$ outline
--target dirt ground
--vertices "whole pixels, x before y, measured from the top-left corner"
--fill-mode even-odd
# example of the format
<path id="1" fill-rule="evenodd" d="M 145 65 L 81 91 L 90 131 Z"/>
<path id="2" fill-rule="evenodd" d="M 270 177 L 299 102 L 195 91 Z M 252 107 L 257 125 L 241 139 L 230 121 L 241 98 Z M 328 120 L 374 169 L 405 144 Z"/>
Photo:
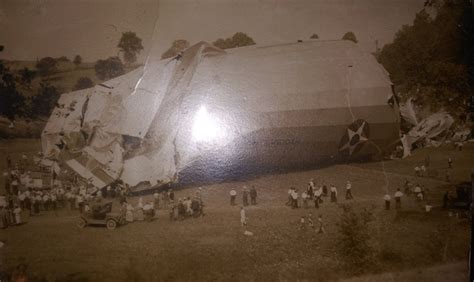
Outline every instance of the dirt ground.
<path id="1" fill-rule="evenodd" d="M 76 228 L 78 212 L 66 210 L 43 212 L 41 216 L 30 217 L 23 213 L 26 224 L 1 230 L 0 240 L 5 245 L 0 248 L 1 267 L 9 272 L 21 262 L 28 264 L 28 273 L 31 278 L 49 281 L 269 281 L 281 280 L 332 281 L 343 279 L 354 281 L 444 281 L 467 281 L 467 262 L 470 239 L 470 222 L 466 219 L 448 216 L 448 211 L 440 208 L 442 196 L 446 189 L 454 190 L 453 183 L 469 180 L 473 161 L 474 144 L 470 143 L 460 152 L 448 145 L 442 147 L 417 150 L 412 157 L 402 160 L 357 164 L 342 164 L 320 169 L 272 175 L 266 175 L 246 181 L 215 184 L 201 187 L 206 216 L 175 222 L 168 221 L 168 210 L 159 210 L 157 219 L 152 222 L 135 222 L 110 231 L 101 227 Z M 310 208 L 293 210 L 285 205 L 288 187 L 293 185 L 302 191 L 311 177 L 317 182 L 334 183 L 339 189 L 341 203 L 346 203 L 342 196 L 346 181 L 351 180 L 355 199 L 350 203 L 356 211 L 374 205 L 375 220 L 370 223 L 370 240 L 377 262 L 365 268 L 360 277 L 352 277 L 352 271 L 344 267 L 336 245 L 340 236 L 338 225 L 342 211 L 339 205 L 333 204 L 326 198 L 320 209 Z M 387 188 L 392 196 L 397 188 L 401 188 L 406 177 L 428 188 L 427 198 L 435 207 L 431 213 L 424 212 L 411 196 L 402 198 L 402 210 L 383 211 L 383 197 Z M 255 185 L 258 191 L 258 205 L 247 207 L 248 227 L 240 227 L 239 205 L 230 207 L 228 193 L 232 187 L 236 188 L 240 205 L 242 185 Z M 31 156 L 41 148 L 39 140 L 17 140 L 0 141 L 0 171 L 5 168 L 5 157 L 8 152 L 16 161 L 24 150 Z M 310 228 L 299 230 L 299 219 L 311 212 L 315 220 L 319 214 L 323 216 L 326 234 L 318 234 Z M 428 177 L 413 178 L 413 166 L 422 164 L 428 154 L 431 160 Z M 454 167 L 451 171 L 453 182 L 444 182 L 448 154 L 454 159 Z M 198 187 L 182 187 L 175 192 L 178 198 L 194 194 Z M 244 235 L 245 230 L 252 231 L 253 236 Z M 129 200 L 133 203 L 139 201 L 136 197 Z"/>

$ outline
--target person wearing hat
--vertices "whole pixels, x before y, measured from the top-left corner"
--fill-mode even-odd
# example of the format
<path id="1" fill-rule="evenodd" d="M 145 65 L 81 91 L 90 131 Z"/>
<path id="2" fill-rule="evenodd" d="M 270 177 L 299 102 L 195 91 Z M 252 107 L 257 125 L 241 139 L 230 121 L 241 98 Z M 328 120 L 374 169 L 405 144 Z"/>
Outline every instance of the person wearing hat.
<path id="1" fill-rule="evenodd" d="M 391 198 L 389 194 L 387 194 L 389 193 L 385 194 L 384 198 L 385 204 L 385 210 L 390 210 L 390 208 Z"/>
<path id="2" fill-rule="evenodd" d="M 291 193 L 292 203 L 291 205 L 293 209 L 299 208 L 298 207 L 298 193 L 297 188 L 296 190 L 293 186 L 293 189 Z"/>
<path id="3" fill-rule="evenodd" d="M 233 206 L 235 205 L 235 201 L 237 193 L 235 189 L 233 188 L 232 188 L 229 193 L 230 197 L 230 205 Z"/>
<path id="4" fill-rule="evenodd" d="M 331 202 L 337 203 L 337 193 L 338 195 L 337 188 L 334 186 L 336 185 L 331 184 L 330 187 L 331 198 Z"/>
<path id="5" fill-rule="evenodd" d="M 307 191 L 306 190 L 308 197 L 309 195 L 309 199 L 311 199 L 312 201 L 315 189 L 314 178 L 311 178 L 308 184 Z"/>
<path id="6" fill-rule="evenodd" d="M 352 200 L 353 198 L 351 191 L 352 185 L 350 181 L 347 181 L 346 188 L 346 194 L 345 196 L 346 200 Z"/>
<path id="7" fill-rule="evenodd" d="M 321 203 L 322 199 L 321 200 L 322 192 L 322 187 L 319 187 L 316 191 L 315 189 L 314 196 L 314 204 L 316 209 L 319 209 L 319 204 Z"/>
<path id="8" fill-rule="evenodd" d="M 396 204 L 396 209 L 400 209 L 401 207 L 401 198 L 403 195 L 403 194 L 400 190 L 400 188 L 398 188 L 394 195 L 395 200 Z"/>

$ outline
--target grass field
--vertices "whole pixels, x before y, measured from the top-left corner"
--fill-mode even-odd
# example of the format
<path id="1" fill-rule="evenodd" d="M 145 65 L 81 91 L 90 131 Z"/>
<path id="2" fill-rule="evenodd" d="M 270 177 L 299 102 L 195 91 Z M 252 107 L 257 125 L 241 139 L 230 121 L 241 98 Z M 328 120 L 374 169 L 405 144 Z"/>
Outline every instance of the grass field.
<path id="1" fill-rule="evenodd" d="M 439 208 L 441 197 L 447 187 L 453 189 L 452 184 L 444 182 L 445 159 L 448 154 L 454 159 L 453 182 L 468 181 L 473 162 L 474 145 L 470 143 L 460 153 L 449 146 L 420 149 L 409 159 L 373 163 L 337 165 L 321 169 L 261 176 L 247 181 L 220 183 L 201 187 L 206 216 L 170 223 L 167 210 L 159 210 L 157 220 L 150 222 L 137 222 L 123 226 L 113 231 L 98 227 L 76 228 L 77 212 L 64 210 L 44 213 L 40 216 L 30 218 L 24 213 L 26 224 L 0 231 L 0 240 L 5 244 L 0 250 L 0 257 L 3 269 L 10 270 L 21 261 L 27 264 L 30 277 L 50 281 L 298 281 L 333 281 L 343 279 L 351 281 L 448 281 L 467 281 L 467 256 L 470 240 L 470 223 L 467 219 L 448 217 L 448 212 Z M 293 210 L 284 205 L 287 199 L 287 189 L 291 184 L 301 191 L 311 177 L 337 186 L 342 196 L 345 181 L 352 180 L 354 200 L 351 204 L 356 211 L 374 205 L 375 220 L 370 223 L 370 241 L 376 262 L 365 268 L 359 277 L 353 277 L 353 271 L 344 267 L 337 246 L 340 235 L 338 224 L 342 210 L 338 205 L 329 203 L 327 197 L 319 210 L 314 208 Z M 391 195 L 403 184 L 406 177 L 412 177 L 414 164 L 421 164 L 428 153 L 431 157 L 430 176 L 414 180 L 429 189 L 428 198 L 436 208 L 430 213 L 424 213 L 410 196 L 402 199 L 402 212 L 382 210 L 383 198 L 387 184 Z M 247 228 L 255 236 L 245 236 L 239 221 L 239 206 L 230 207 L 227 193 L 234 186 L 240 195 L 242 185 L 256 185 L 259 194 L 258 205 L 247 208 L 248 224 Z M 24 151 L 32 155 L 40 149 L 39 140 L 17 140 L 0 141 L 0 152 L 2 157 L 9 153 L 15 161 Z M 315 218 L 322 214 L 325 224 L 326 234 L 318 234 L 312 230 L 299 230 L 299 218 L 311 212 Z M 177 197 L 193 195 L 198 187 L 181 187 L 176 193 Z M 0 159 L 0 169 L 4 169 L 5 161 Z M 138 198 L 131 198 L 131 202 L 137 202 Z M 340 203 L 346 202 L 341 195 Z"/>

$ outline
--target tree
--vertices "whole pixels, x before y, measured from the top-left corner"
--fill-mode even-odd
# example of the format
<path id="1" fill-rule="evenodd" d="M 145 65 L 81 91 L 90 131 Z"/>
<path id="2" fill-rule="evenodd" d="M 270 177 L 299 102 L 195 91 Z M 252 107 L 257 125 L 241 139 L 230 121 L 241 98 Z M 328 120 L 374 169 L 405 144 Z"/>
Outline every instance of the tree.
<path id="1" fill-rule="evenodd" d="M 11 120 L 15 120 L 15 116 L 20 116 L 24 114 L 25 106 L 25 99 L 23 95 L 18 91 L 16 83 L 13 75 L 8 68 L 4 67 L 2 62 L 0 62 L 0 65 L 2 65 L 0 72 L 1 77 L 0 82 L 0 115 L 5 116 Z"/>
<path id="2" fill-rule="evenodd" d="M 32 80 L 35 78 L 36 74 L 36 72 L 29 69 L 30 68 L 24 67 L 23 69 L 19 71 L 19 73 L 21 76 L 21 82 L 26 85 L 31 85 Z"/>
<path id="3" fill-rule="evenodd" d="M 365 210 L 359 214 L 355 213 L 353 209 L 350 205 L 346 204 L 342 206 L 343 208 L 343 212 L 338 226 L 341 237 L 337 245 L 338 251 L 342 260 L 347 265 L 346 269 L 350 270 L 356 274 L 368 266 L 373 263 L 374 253 L 370 244 L 370 239 L 369 226 L 368 224 L 373 218 L 371 211 Z"/>
<path id="4" fill-rule="evenodd" d="M 355 42 L 353 43 L 358 43 L 358 41 L 354 33 L 352 32 L 346 32 L 342 38 L 342 40 L 347 40 Z"/>
<path id="5" fill-rule="evenodd" d="M 77 81 L 73 89 L 74 90 L 78 90 L 90 88 L 94 86 L 94 84 L 92 80 L 88 77 L 80 77 Z"/>
<path id="6" fill-rule="evenodd" d="M 319 39 L 319 36 L 315 33 L 312 35 L 311 35 L 310 39 Z"/>
<path id="7" fill-rule="evenodd" d="M 50 57 L 45 57 L 43 58 L 37 62 L 36 67 L 41 75 L 44 76 L 50 75 L 53 72 L 57 70 L 57 62 L 54 58 Z"/>
<path id="8" fill-rule="evenodd" d="M 404 25 L 396 34 L 393 42 L 384 46 L 379 55 L 379 61 L 390 74 L 391 79 L 403 99 L 414 97 L 418 103 L 429 107 L 434 111 L 443 108 L 450 111 L 454 114 L 467 112 L 469 105 L 473 81 L 469 77 L 469 69 L 472 53 L 469 49 L 470 44 L 469 37 L 465 35 L 472 29 L 472 17 L 469 12 L 469 6 L 465 1 L 457 0 L 437 1 L 435 5 L 428 3 L 428 7 L 417 13 L 412 25 Z M 434 9 L 434 13 L 428 13 L 427 9 Z"/>
<path id="9" fill-rule="evenodd" d="M 95 65 L 94 67 L 96 74 L 96 75 L 99 79 L 104 80 L 110 79 L 121 75 L 125 73 L 124 68 L 124 66 L 119 57 L 109 57 L 108 59 L 104 60 L 98 60 Z"/>
<path id="10" fill-rule="evenodd" d="M 117 46 L 119 49 L 123 54 L 124 61 L 129 64 L 133 63 L 135 62 L 137 58 L 137 53 L 138 55 L 142 49 L 143 51 L 142 40 L 134 33 L 136 32 L 128 31 L 127 32 L 123 32 L 120 40 Z"/>
<path id="11" fill-rule="evenodd" d="M 173 40 L 172 46 L 161 55 L 162 60 L 163 59 L 175 57 L 177 55 L 182 51 L 189 47 L 190 45 L 188 41 L 183 39 L 179 39 L 174 41 Z"/>
<path id="12" fill-rule="evenodd" d="M 230 38 L 228 38 L 224 39 L 220 38 L 213 42 L 213 45 L 222 49 L 234 48 L 239 47 L 247 46 L 256 44 L 254 40 L 249 36 L 246 34 L 242 32 L 237 32 Z"/>
<path id="13" fill-rule="evenodd" d="M 32 97 L 32 102 L 31 100 L 32 106 L 31 112 L 32 116 L 37 117 L 42 117 L 49 116 L 54 108 L 60 95 L 58 90 L 52 85 L 47 82 L 44 81 L 40 82 L 40 86 L 36 95 Z"/>
<path id="14" fill-rule="evenodd" d="M 82 57 L 80 55 L 76 55 L 74 58 L 73 62 L 76 67 L 78 67 L 81 63 L 82 65 Z"/>
<path id="15" fill-rule="evenodd" d="M 23 95 L 17 90 L 16 83 L 14 77 L 8 68 L 4 64 L 2 60 L 0 60 L 0 115 L 5 116 L 11 120 L 14 120 L 16 115 L 24 113 L 25 103 L 25 99 Z M 0 44 L 0 52 L 4 51 L 4 46 Z"/>

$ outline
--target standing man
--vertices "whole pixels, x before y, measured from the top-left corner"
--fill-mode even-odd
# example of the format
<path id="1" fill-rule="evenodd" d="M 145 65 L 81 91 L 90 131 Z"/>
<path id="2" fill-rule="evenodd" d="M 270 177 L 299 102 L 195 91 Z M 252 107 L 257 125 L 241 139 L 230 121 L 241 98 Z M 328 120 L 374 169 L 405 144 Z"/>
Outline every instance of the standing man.
<path id="1" fill-rule="evenodd" d="M 296 189 L 294 188 L 292 191 L 291 198 L 292 196 L 292 207 L 293 209 L 298 208 L 298 193 Z"/>
<path id="2" fill-rule="evenodd" d="M 309 198 L 312 199 L 313 199 L 315 188 L 314 180 L 315 179 L 311 178 L 308 184 L 307 193 L 308 196 L 309 194 Z"/>
<path id="3" fill-rule="evenodd" d="M 385 210 L 390 210 L 390 206 L 391 198 L 389 194 L 387 194 L 389 193 L 385 194 L 384 198 L 385 204 Z"/>
<path id="4" fill-rule="evenodd" d="M 421 186 L 418 184 L 417 183 L 414 189 L 414 192 L 417 199 L 419 201 L 423 200 L 423 196 Z"/>
<path id="5" fill-rule="evenodd" d="M 400 209 L 401 207 L 401 198 L 403 195 L 403 194 L 400 190 L 400 188 L 398 188 L 394 195 L 395 200 L 396 204 L 396 209 Z"/>
<path id="6" fill-rule="evenodd" d="M 314 192 L 314 204 L 316 209 L 319 209 L 319 204 L 321 200 L 322 192 L 322 187 L 318 187 L 320 188 L 318 189 Z"/>
<path id="7" fill-rule="evenodd" d="M 452 156 L 448 156 L 448 167 L 451 168 L 452 168 L 452 165 L 453 161 L 451 157 Z"/>
<path id="8" fill-rule="evenodd" d="M 322 190 L 322 194 L 325 198 L 328 194 L 328 192 L 327 185 L 323 183 Z"/>
<path id="9" fill-rule="evenodd" d="M 237 193 L 235 189 L 233 188 L 232 188 L 229 193 L 230 195 L 230 204 L 231 206 L 235 206 L 235 201 Z"/>
<path id="10" fill-rule="evenodd" d="M 243 186 L 243 204 L 244 206 L 248 206 L 249 204 L 248 198 L 249 194 L 247 187 L 248 186 Z"/>
<path id="11" fill-rule="evenodd" d="M 286 205 L 291 206 L 292 206 L 292 197 L 293 189 L 295 188 L 291 187 L 288 190 L 288 200 L 286 204 Z"/>
<path id="12" fill-rule="evenodd" d="M 423 177 L 427 176 L 426 173 L 427 170 L 426 169 L 425 165 L 422 165 L 420 169 L 421 173 L 422 178 Z"/>
<path id="13" fill-rule="evenodd" d="M 353 198 L 351 191 L 352 186 L 350 181 L 347 181 L 346 188 L 346 194 L 345 196 L 346 200 L 352 200 Z"/>
<path id="14" fill-rule="evenodd" d="M 306 191 L 304 191 L 301 196 L 303 202 L 303 206 L 306 210 L 308 207 L 308 199 L 309 197 Z"/>
<path id="15" fill-rule="evenodd" d="M 251 205 L 256 205 L 257 203 L 256 198 L 257 200 L 257 191 L 254 185 L 253 184 L 250 190 Z"/>
<path id="16" fill-rule="evenodd" d="M 420 177 L 420 169 L 421 171 L 420 167 L 416 166 L 414 169 L 415 172 L 415 176 Z"/>
<path id="17" fill-rule="evenodd" d="M 337 189 L 332 183 L 330 186 L 331 200 L 331 202 L 337 203 Z"/>

